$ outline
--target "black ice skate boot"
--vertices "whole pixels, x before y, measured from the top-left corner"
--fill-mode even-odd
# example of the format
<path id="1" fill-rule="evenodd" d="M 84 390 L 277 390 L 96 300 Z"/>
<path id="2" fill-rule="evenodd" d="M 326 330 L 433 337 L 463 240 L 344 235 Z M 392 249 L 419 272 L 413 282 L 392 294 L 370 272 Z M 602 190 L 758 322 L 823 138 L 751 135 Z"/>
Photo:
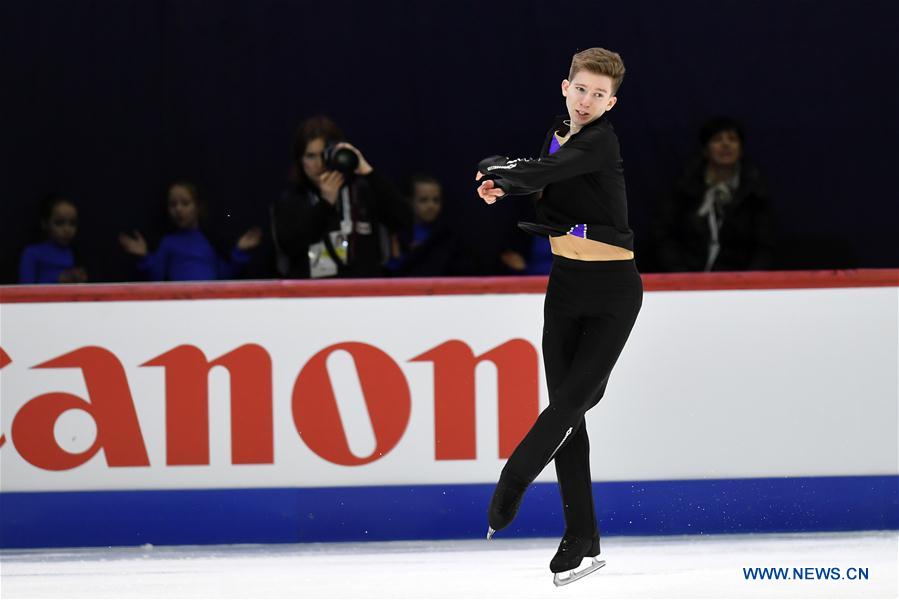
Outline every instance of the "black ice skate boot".
<path id="1" fill-rule="evenodd" d="M 505 473 L 503 473 L 494 491 L 488 511 L 488 526 L 487 540 L 491 539 L 495 533 L 509 525 L 516 515 L 521 504 L 527 486 L 516 481 Z"/>
<path id="2" fill-rule="evenodd" d="M 554 574 L 554 585 L 559 586 L 574 582 L 605 566 L 605 561 L 596 559 L 600 552 L 599 540 L 598 536 L 588 537 L 575 536 L 566 534 L 562 539 L 557 552 L 550 563 L 550 569 Z M 583 568 L 579 568 L 588 556 L 592 560 Z"/>

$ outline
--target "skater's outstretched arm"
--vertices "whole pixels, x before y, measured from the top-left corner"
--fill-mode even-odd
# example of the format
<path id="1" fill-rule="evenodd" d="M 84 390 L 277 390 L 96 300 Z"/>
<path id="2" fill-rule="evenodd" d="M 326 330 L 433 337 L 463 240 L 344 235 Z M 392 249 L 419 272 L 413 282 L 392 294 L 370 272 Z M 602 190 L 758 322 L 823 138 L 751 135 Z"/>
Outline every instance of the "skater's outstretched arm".
<path id="1" fill-rule="evenodd" d="M 478 165 L 479 179 L 493 180 L 492 186 L 483 181 L 478 190 L 480 196 L 482 191 L 497 188 L 509 195 L 521 195 L 540 191 L 548 184 L 591 172 L 601 170 L 604 166 L 617 164 L 619 157 L 619 149 L 617 139 L 613 131 L 599 126 L 583 130 L 573 137 L 553 154 L 539 159 L 509 159 L 503 156 L 495 156 L 484 159 Z"/>

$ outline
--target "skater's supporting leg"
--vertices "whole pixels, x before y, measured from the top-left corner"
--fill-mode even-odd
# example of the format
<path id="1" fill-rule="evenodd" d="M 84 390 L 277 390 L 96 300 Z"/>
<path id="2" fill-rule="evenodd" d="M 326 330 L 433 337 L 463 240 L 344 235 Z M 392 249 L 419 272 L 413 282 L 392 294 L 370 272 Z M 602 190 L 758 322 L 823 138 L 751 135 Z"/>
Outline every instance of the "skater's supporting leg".
<path id="1" fill-rule="evenodd" d="M 597 530 L 592 494 L 592 485 L 589 461 L 589 444 L 584 419 L 575 428 L 570 440 L 556 454 L 554 461 L 563 504 L 567 533 L 574 533 L 589 537 L 595 534 Z M 552 390 L 560 387 L 570 370 L 581 336 L 581 320 L 568 314 L 574 307 L 567 310 L 560 309 L 558 301 L 553 301 L 554 307 L 546 307 L 544 313 L 544 327 L 542 345 L 547 387 Z"/>
<path id="2" fill-rule="evenodd" d="M 575 535 L 588 538 L 597 535 L 598 531 L 593 500 L 589 458 L 589 442 L 585 424 L 583 421 L 576 429 L 568 443 L 556 454 L 554 461 L 565 516 L 566 534 Z"/>
<path id="3" fill-rule="evenodd" d="M 592 536 L 583 537 L 566 534 L 561 541 L 558 549 L 550 564 L 550 570 L 555 573 L 559 573 L 572 570 L 578 568 L 585 557 L 595 557 L 599 555 L 600 551 L 598 536 Z"/>

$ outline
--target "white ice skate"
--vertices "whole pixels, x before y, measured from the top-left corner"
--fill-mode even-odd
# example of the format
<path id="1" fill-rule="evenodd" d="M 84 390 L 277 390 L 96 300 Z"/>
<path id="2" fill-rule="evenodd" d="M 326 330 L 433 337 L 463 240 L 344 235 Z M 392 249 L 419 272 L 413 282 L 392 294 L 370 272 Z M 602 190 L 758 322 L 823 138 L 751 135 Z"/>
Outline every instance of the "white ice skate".
<path id="1" fill-rule="evenodd" d="M 606 562 L 595 557 L 585 557 L 580 566 L 572 570 L 555 573 L 553 581 L 554 585 L 558 587 L 572 583 L 581 579 L 605 566 Z"/>

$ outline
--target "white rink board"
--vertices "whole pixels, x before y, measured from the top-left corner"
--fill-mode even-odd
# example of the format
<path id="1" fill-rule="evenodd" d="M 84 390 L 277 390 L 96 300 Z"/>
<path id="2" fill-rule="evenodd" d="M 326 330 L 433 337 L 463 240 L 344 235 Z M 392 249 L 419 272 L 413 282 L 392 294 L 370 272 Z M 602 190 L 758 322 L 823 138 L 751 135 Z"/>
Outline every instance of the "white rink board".
<path id="1" fill-rule="evenodd" d="M 486 361 L 477 368 L 477 459 L 435 461 L 433 365 L 409 360 L 449 340 L 462 340 L 478 355 L 514 339 L 525 339 L 539 352 L 543 297 L 532 293 L 459 296 L 38 303 L 0 304 L 1 346 L 13 361 L 0 370 L 0 431 L 7 437 L 0 453 L 0 491 L 295 487 L 493 482 L 504 461 L 498 457 L 496 368 Z M 668 292 L 647 292 L 635 329 L 611 377 L 604 399 L 588 415 L 594 481 L 846 475 L 891 475 L 899 472 L 897 453 L 897 351 L 899 292 L 896 288 L 841 288 L 829 289 Z M 359 466 L 336 465 L 310 451 L 298 434 L 291 413 L 291 394 L 300 369 L 323 348 L 342 342 L 364 342 L 390 355 L 408 382 L 412 402 L 409 422 L 398 444 L 378 460 Z M 79 369 L 33 369 L 38 364 L 85 346 L 103 347 L 116 356 L 127 376 L 150 467 L 108 467 L 102 450 L 82 466 L 56 472 L 38 468 L 21 458 L 11 424 L 23 405 L 42 393 L 66 392 L 87 398 L 86 384 Z M 182 344 L 197 346 L 211 360 L 248 343 L 261 345 L 272 359 L 274 464 L 231 465 L 229 398 L 229 377 L 225 369 L 215 367 L 209 375 L 210 426 L 210 465 L 166 466 L 164 369 L 139 365 Z M 55 423 L 56 443 L 73 454 L 90 448 L 96 434 L 92 419 L 82 411 L 69 411 Z M 342 402 L 343 425 L 354 453 L 365 457 L 373 447 L 372 425 L 363 402 Z M 357 385 L 352 363 L 335 354 L 327 365 L 339 396 Z M 547 403 L 543 377 L 539 372 L 541 407 Z M 539 480 L 554 481 L 554 472 L 548 468 Z"/>

